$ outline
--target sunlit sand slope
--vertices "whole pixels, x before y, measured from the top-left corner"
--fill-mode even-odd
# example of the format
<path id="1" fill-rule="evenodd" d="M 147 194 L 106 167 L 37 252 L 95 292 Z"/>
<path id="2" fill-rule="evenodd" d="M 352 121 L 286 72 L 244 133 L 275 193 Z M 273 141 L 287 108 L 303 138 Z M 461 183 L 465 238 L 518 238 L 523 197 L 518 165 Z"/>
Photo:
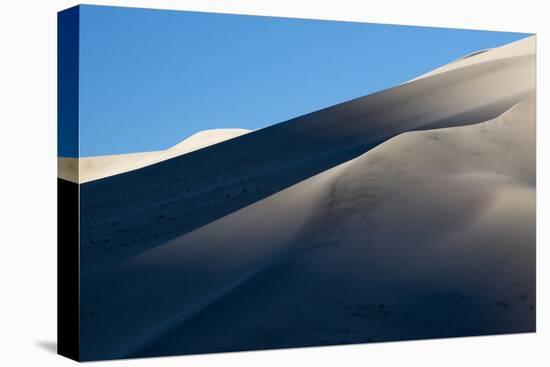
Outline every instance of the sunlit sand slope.
<path id="1" fill-rule="evenodd" d="M 58 157 L 58 177 L 76 183 L 83 183 L 123 173 L 141 168 L 203 148 L 250 132 L 250 130 L 242 129 L 214 129 L 199 132 L 195 134 L 167 150 L 159 151 L 125 154 L 90 157 L 78 158 Z"/>

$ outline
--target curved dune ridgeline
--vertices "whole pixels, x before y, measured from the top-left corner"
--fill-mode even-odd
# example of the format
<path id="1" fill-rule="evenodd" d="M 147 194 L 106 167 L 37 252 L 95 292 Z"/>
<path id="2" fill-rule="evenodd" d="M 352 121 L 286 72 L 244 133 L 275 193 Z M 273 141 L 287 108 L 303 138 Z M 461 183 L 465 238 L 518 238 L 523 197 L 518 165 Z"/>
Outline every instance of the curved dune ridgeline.
<path id="1" fill-rule="evenodd" d="M 138 169 L 200 149 L 250 132 L 250 130 L 242 129 L 215 129 L 198 132 L 180 143 L 166 150 L 103 156 L 78 158 L 58 157 L 58 177 L 71 182 L 78 183 L 84 183 L 123 173 Z"/>

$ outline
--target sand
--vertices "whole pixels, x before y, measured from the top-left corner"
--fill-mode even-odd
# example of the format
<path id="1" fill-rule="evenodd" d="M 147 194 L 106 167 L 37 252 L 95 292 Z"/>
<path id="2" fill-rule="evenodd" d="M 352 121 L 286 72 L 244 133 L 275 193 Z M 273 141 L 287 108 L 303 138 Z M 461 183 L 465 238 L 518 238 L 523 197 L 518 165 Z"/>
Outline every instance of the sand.
<path id="1" fill-rule="evenodd" d="M 158 151 L 123 154 L 78 158 L 58 157 L 58 177 L 76 183 L 84 183 L 119 174 L 145 167 L 153 164 L 201 149 L 236 137 L 250 132 L 250 130 L 244 129 L 213 129 L 199 132 L 193 135 L 174 146 L 162 151 Z"/>

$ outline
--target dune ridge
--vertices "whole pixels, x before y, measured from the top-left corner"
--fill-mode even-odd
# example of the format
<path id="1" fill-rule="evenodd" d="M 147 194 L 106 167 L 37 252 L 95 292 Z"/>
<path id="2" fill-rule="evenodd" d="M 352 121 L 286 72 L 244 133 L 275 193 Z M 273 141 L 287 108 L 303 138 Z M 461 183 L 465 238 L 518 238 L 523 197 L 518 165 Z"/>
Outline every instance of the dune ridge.
<path id="1" fill-rule="evenodd" d="M 123 154 L 89 157 L 78 158 L 58 157 L 58 177 L 75 183 L 84 183 L 127 172 L 141 168 L 197 150 L 231 139 L 250 132 L 250 130 L 244 129 L 212 129 L 199 132 L 185 139 L 181 142 L 165 150 L 157 151 Z"/>
<path id="2" fill-rule="evenodd" d="M 250 132 L 245 129 L 214 129 L 197 133 L 173 147 L 163 151 L 137 153 L 79 158 L 81 159 L 61 157 L 58 160 L 58 173 L 59 177 L 72 182 L 83 183 L 138 169 L 182 155 Z M 528 57 L 534 55 L 535 49 L 535 35 L 495 49 L 478 51 L 464 57 L 416 78 L 410 81 L 416 81 L 443 73 L 474 66 L 478 66 L 488 63 L 493 67 L 495 63 L 508 62 L 515 58 Z M 371 99 L 373 103 L 380 103 L 381 99 L 375 101 L 372 95 L 338 105 L 332 108 L 348 109 L 357 108 L 356 104 L 365 103 L 364 98 Z M 492 112 L 493 116 L 484 118 L 480 116 L 478 122 L 484 121 L 507 109 L 495 105 L 497 112 Z M 522 99 L 509 95 L 505 97 L 500 97 L 502 104 L 506 98 L 515 100 L 511 103 L 507 107 Z M 447 108 L 446 112 L 452 121 L 453 110 Z M 80 165 L 78 174 L 75 169 L 78 163 Z M 524 82 L 530 82 L 527 74 Z M 415 128 L 409 120 L 410 128 Z M 418 112 L 427 109 L 422 107 Z M 398 96 L 391 96 L 392 100 Z M 467 79 L 461 76 L 462 81 Z M 518 85 L 517 91 L 521 90 Z M 486 105 L 488 110 L 491 106 Z M 459 109 L 464 107 L 458 105 Z M 524 67 L 525 71 L 530 71 Z M 384 94 L 384 92 L 374 95 Z M 453 124 L 449 120 L 448 124 Z"/>
<path id="3" fill-rule="evenodd" d="M 464 56 L 459 59 L 435 69 L 412 80 L 413 81 L 453 70 L 462 68 L 476 64 L 487 62 L 492 62 L 500 58 L 510 58 L 521 57 L 526 55 L 535 53 L 536 34 L 525 39 L 519 40 L 498 48 L 479 50 Z"/>

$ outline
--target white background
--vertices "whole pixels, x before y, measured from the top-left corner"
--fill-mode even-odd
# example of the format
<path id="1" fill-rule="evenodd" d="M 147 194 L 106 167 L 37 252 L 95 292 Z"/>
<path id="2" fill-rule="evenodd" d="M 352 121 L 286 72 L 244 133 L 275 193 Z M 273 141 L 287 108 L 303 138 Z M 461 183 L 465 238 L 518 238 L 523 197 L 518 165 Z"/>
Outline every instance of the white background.
<path id="1" fill-rule="evenodd" d="M 74 1 L 51 0 L 33 1 L 2 1 L 0 16 L 0 208 L 0 366 L 61 366 L 75 363 L 55 354 L 56 322 L 56 11 L 78 4 Z M 548 195 L 549 176 L 543 165 L 548 166 L 549 145 L 547 75 L 548 60 L 542 61 L 548 49 L 548 15 L 544 8 L 545 1 L 420 0 L 400 1 L 353 1 L 341 0 L 329 2 L 297 0 L 153 1 L 98 1 L 88 0 L 89 4 L 119 5 L 219 12 L 435 26 L 529 32 L 538 34 L 538 115 L 537 119 L 538 151 L 538 237 L 538 286 L 537 290 L 538 330 L 536 334 L 439 340 L 286 350 L 270 352 L 255 352 L 103 362 L 97 365 L 168 366 L 253 366 L 310 365 L 325 366 L 340 365 L 475 366 L 541 366 L 550 364 L 549 311 L 548 290 L 548 252 L 544 247 L 549 244 Z"/>

